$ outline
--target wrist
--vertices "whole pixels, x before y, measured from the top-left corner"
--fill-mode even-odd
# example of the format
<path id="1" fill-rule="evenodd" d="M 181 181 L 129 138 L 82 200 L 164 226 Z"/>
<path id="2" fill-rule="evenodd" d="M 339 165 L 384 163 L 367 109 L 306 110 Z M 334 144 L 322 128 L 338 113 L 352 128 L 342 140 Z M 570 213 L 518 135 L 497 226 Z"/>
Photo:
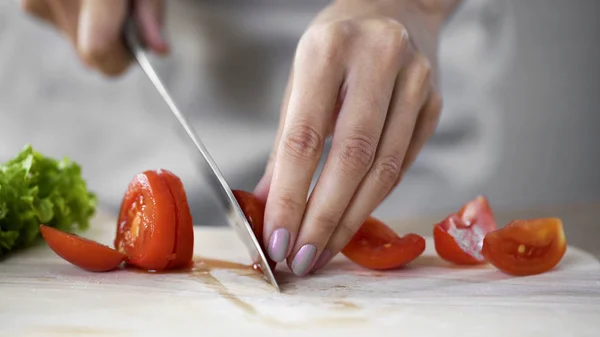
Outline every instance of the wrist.
<path id="1" fill-rule="evenodd" d="M 450 17 L 463 0 L 332 0 L 329 8 L 336 12 L 344 12 L 348 15 L 356 15 L 369 16 L 369 14 L 382 13 L 386 13 L 390 16 L 401 21 L 407 20 L 411 17 L 417 17 L 421 20 L 425 20 L 428 26 L 438 31 L 444 23 L 446 19 Z"/>

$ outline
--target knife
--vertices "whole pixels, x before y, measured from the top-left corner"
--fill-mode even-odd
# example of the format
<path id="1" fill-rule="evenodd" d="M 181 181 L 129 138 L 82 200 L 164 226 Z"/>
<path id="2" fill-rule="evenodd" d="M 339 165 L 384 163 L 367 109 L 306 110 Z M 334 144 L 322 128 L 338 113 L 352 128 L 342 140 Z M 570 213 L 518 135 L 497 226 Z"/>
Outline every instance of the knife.
<path id="1" fill-rule="evenodd" d="M 186 118 L 179 110 L 148 59 L 145 49 L 139 37 L 134 21 L 130 18 L 125 22 L 124 34 L 125 45 L 129 48 L 135 59 L 144 72 L 160 94 L 183 129 L 203 158 L 201 168 L 202 173 L 211 186 L 218 194 L 219 201 L 226 210 L 228 219 L 251 256 L 253 263 L 257 264 L 268 282 L 279 292 L 279 286 L 255 235 L 245 215 L 218 167 Z"/>

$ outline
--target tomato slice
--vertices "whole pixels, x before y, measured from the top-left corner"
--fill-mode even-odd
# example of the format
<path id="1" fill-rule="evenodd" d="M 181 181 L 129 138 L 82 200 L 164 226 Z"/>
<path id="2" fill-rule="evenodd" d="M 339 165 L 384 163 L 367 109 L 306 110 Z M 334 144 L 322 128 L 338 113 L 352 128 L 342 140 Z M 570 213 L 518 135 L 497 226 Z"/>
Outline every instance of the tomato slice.
<path id="1" fill-rule="evenodd" d="M 240 190 L 234 190 L 233 193 L 236 199 L 250 224 L 263 252 L 266 252 L 263 240 L 264 216 L 265 204 L 253 194 L 249 192 Z M 265 254 L 268 263 L 271 269 L 276 268 L 276 262 L 272 261 L 269 256 Z"/>
<path id="2" fill-rule="evenodd" d="M 486 259 L 494 266 L 505 273 L 517 276 L 523 276 L 544 273 L 554 268 L 561 260 L 566 252 L 567 246 L 562 221 L 557 218 L 541 218 L 528 220 L 514 220 L 504 227 L 495 231 L 488 233 L 484 239 L 482 252 Z"/>
<path id="3" fill-rule="evenodd" d="M 100 272 L 109 271 L 115 269 L 126 259 L 126 255 L 100 243 L 83 238 L 71 233 L 67 233 L 51 227 L 40 225 L 41 234 L 48 245 L 58 256 L 82 269 L 95 272 Z"/>
<path id="4" fill-rule="evenodd" d="M 158 271 L 164 270 L 176 256 L 176 249 L 175 245 L 177 234 L 177 209 L 168 184 L 158 171 L 145 171 L 135 176 L 130 183 L 122 201 L 118 221 L 117 231 L 114 246 L 129 257 L 128 264 L 136 266 L 142 269 Z"/>
<path id="5" fill-rule="evenodd" d="M 441 258 L 452 263 L 463 265 L 472 265 L 484 263 L 485 259 L 481 252 L 484 238 L 486 234 L 496 229 L 496 224 L 492 210 L 486 197 L 482 196 L 478 197 L 468 202 L 456 213 L 451 214 L 441 222 L 435 225 L 433 231 L 434 243 L 436 251 Z"/>
<path id="6" fill-rule="evenodd" d="M 389 227 L 379 220 L 373 217 L 369 217 L 363 224 L 342 251 L 343 255 L 355 263 L 369 269 L 378 270 L 386 270 L 399 268 L 404 266 L 418 257 L 425 251 L 425 239 L 417 234 L 408 234 L 402 237 L 398 235 Z"/>
<path id="7" fill-rule="evenodd" d="M 163 169 L 158 171 L 160 177 L 165 180 L 169 188 L 170 193 L 173 198 L 176 212 L 176 234 L 174 246 L 175 259 L 169 262 L 166 269 L 176 269 L 190 266 L 193 260 L 194 242 L 194 238 L 193 221 L 186 194 L 182 181 L 175 175 L 171 172 Z"/>

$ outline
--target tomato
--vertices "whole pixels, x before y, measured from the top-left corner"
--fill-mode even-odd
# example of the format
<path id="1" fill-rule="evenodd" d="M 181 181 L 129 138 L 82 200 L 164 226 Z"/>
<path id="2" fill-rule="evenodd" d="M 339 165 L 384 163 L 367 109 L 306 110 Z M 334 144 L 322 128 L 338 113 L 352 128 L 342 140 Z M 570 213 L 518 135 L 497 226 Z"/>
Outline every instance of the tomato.
<path id="1" fill-rule="evenodd" d="M 165 170 L 151 170 L 136 175 L 129 185 L 121 204 L 115 241 L 115 247 L 129 257 L 128 264 L 147 270 L 159 271 L 184 265 L 191 262 L 193 250 L 193 231 L 191 218 L 183 186 L 176 176 Z"/>
<path id="2" fill-rule="evenodd" d="M 126 255 L 119 252 L 107 246 L 78 236 L 74 234 L 67 233 L 41 224 L 40 229 L 42 236 L 52 250 L 59 256 L 65 260 L 85 270 L 96 272 L 100 272 L 112 270 L 116 268 L 126 259 Z"/>
<path id="3" fill-rule="evenodd" d="M 176 225 L 177 231 L 174 245 L 175 259 L 168 264 L 167 269 L 175 269 L 189 266 L 192 262 L 193 258 L 194 244 L 194 236 L 193 221 L 187 198 L 184 187 L 180 179 L 172 173 L 166 170 L 160 170 L 159 175 L 166 181 L 174 201 L 176 212 Z"/>
<path id="4" fill-rule="evenodd" d="M 484 263 L 485 259 L 481 253 L 481 249 L 485 235 L 490 232 L 496 229 L 496 223 L 490 206 L 486 197 L 482 196 L 478 197 L 468 202 L 456 213 L 451 214 L 441 222 L 435 225 L 433 231 L 434 243 L 436 251 L 441 258 L 452 263 L 463 265 L 471 265 Z"/>
<path id="5" fill-rule="evenodd" d="M 266 252 L 263 240 L 264 216 L 265 204 L 252 193 L 240 190 L 234 190 L 233 193 L 237 201 L 240 206 L 253 230 L 253 232 L 258 241 L 263 252 Z M 265 254 L 268 263 L 271 269 L 275 269 L 276 263 L 273 261 Z"/>
<path id="6" fill-rule="evenodd" d="M 514 220 L 504 227 L 495 231 L 488 233 L 484 239 L 482 252 L 486 259 L 494 266 L 505 273 L 517 276 L 523 276 L 543 273 L 552 269 L 558 264 L 565 254 L 567 247 L 562 221 L 556 218 L 540 218 L 528 220 Z"/>
<path id="7" fill-rule="evenodd" d="M 99 271 L 114 269 L 122 262 L 150 271 L 159 271 L 190 266 L 193 260 L 194 239 L 193 222 L 185 190 L 181 181 L 176 175 L 166 170 L 153 170 L 137 174 L 129 185 L 121 204 L 114 243 L 116 250 L 74 235 L 61 232 L 46 226 L 41 227 L 42 234 L 49 245 L 57 254 L 66 260 L 84 269 Z"/>
<path id="8" fill-rule="evenodd" d="M 369 269 L 378 270 L 388 270 L 402 267 L 420 256 L 425 251 L 425 239 L 419 235 L 413 234 L 408 234 L 402 237 L 396 234 L 393 230 L 377 219 L 373 217 L 369 217 L 362 225 L 350 241 L 342 251 L 343 255 L 355 263 Z"/>

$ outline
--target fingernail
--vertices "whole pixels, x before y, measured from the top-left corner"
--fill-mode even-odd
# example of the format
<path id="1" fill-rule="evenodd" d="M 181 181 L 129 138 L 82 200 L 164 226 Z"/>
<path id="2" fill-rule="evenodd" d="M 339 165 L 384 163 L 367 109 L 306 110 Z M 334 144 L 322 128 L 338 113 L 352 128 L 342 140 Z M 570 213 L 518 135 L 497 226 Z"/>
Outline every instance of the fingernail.
<path id="1" fill-rule="evenodd" d="M 294 274 L 298 276 L 302 276 L 307 273 L 316 253 L 316 247 L 313 245 L 303 245 L 300 249 L 296 255 L 293 261 L 292 260 L 291 268 Z"/>
<path id="2" fill-rule="evenodd" d="M 330 259 L 331 255 L 331 252 L 328 250 L 324 250 L 319 257 L 312 270 L 312 271 L 316 271 L 324 267 Z"/>
<path id="3" fill-rule="evenodd" d="M 288 230 L 284 228 L 281 228 L 274 231 L 271 236 L 269 244 L 268 251 L 269 256 L 273 261 L 277 262 L 281 262 L 286 259 L 286 254 L 288 249 L 290 238 L 290 234 Z"/>

